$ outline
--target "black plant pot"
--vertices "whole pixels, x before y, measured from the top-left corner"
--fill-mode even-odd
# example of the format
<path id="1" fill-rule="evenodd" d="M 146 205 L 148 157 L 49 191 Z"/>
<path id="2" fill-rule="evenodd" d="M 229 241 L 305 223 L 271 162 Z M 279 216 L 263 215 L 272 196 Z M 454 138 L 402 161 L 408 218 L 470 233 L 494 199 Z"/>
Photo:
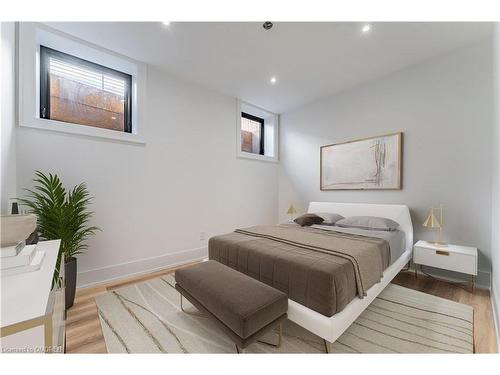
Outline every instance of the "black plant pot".
<path id="1" fill-rule="evenodd" d="M 75 295 L 76 288 L 77 266 L 77 259 L 73 257 L 68 261 L 64 263 L 65 271 L 65 304 L 66 310 L 73 306 Z"/>

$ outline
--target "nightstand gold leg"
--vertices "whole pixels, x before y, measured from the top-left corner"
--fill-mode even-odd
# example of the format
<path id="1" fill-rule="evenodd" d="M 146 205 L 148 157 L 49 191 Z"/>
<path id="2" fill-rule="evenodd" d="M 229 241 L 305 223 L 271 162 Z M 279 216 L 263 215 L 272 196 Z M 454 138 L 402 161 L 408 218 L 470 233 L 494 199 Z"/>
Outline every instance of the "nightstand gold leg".
<path id="1" fill-rule="evenodd" d="M 475 277 L 476 276 L 472 275 L 471 285 L 472 291 L 473 294 L 475 291 Z"/>

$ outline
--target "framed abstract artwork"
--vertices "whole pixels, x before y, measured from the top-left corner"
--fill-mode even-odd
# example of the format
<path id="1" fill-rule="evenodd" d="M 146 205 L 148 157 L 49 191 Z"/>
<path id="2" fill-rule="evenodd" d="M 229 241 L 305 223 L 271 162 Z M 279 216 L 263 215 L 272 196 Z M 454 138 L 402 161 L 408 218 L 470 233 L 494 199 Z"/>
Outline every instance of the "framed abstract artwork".
<path id="1" fill-rule="evenodd" d="M 357 190 L 380 189 L 401 189 L 402 143 L 402 132 L 328 145 L 320 147 L 320 190 Z"/>

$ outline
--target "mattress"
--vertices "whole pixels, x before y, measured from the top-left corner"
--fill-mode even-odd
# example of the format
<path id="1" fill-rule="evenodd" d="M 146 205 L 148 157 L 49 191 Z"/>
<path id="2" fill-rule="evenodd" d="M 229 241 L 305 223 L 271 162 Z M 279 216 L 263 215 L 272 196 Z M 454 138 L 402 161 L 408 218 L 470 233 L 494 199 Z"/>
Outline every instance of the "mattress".
<path id="1" fill-rule="evenodd" d="M 360 292 L 358 271 L 355 266 L 356 262 L 336 252 L 322 251 L 313 246 L 301 246 L 300 241 L 284 241 L 268 236 L 256 236 L 243 230 L 239 233 L 235 232 L 211 238 L 209 242 L 209 258 L 220 262 L 267 284 L 287 294 L 290 299 L 324 315 L 329 317 L 343 310 Z M 311 236 L 311 232 L 316 232 L 316 236 L 326 237 L 321 241 L 329 241 L 329 237 L 341 237 L 346 241 L 340 242 L 345 248 L 351 239 L 360 255 L 380 253 L 380 261 L 374 261 L 372 269 L 378 268 L 378 275 L 376 271 L 368 287 L 379 281 L 382 273 L 403 251 L 404 233 L 377 233 L 357 229 L 351 233 L 345 228 L 319 226 L 314 228 L 292 228 L 299 234 L 303 231 L 305 236 Z M 366 241 L 366 249 L 358 245 Z M 324 244 L 321 248 L 329 248 Z"/>

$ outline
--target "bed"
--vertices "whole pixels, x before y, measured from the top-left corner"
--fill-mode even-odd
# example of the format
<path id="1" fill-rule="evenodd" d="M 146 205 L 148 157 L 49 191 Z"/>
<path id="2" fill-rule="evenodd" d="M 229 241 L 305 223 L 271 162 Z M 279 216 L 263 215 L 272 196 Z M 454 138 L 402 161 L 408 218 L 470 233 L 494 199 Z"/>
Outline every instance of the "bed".
<path id="1" fill-rule="evenodd" d="M 289 297 L 288 318 L 324 339 L 326 345 L 335 341 L 387 285 L 411 258 L 413 239 L 413 230 L 408 207 L 403 205 L 387 205 L 325 202 L 311 202 L 308 209 L 308 213 L 331 212 L 346 216 L 376 216 L 389 218 L 401 224 L 394 233 L 367 231 L 317 225 L 305 228 L 291 225 L 259 226 L 238 230 L 233 233 L 214 237 L 209 241 L 209 257 L 287 293 Z"/>

